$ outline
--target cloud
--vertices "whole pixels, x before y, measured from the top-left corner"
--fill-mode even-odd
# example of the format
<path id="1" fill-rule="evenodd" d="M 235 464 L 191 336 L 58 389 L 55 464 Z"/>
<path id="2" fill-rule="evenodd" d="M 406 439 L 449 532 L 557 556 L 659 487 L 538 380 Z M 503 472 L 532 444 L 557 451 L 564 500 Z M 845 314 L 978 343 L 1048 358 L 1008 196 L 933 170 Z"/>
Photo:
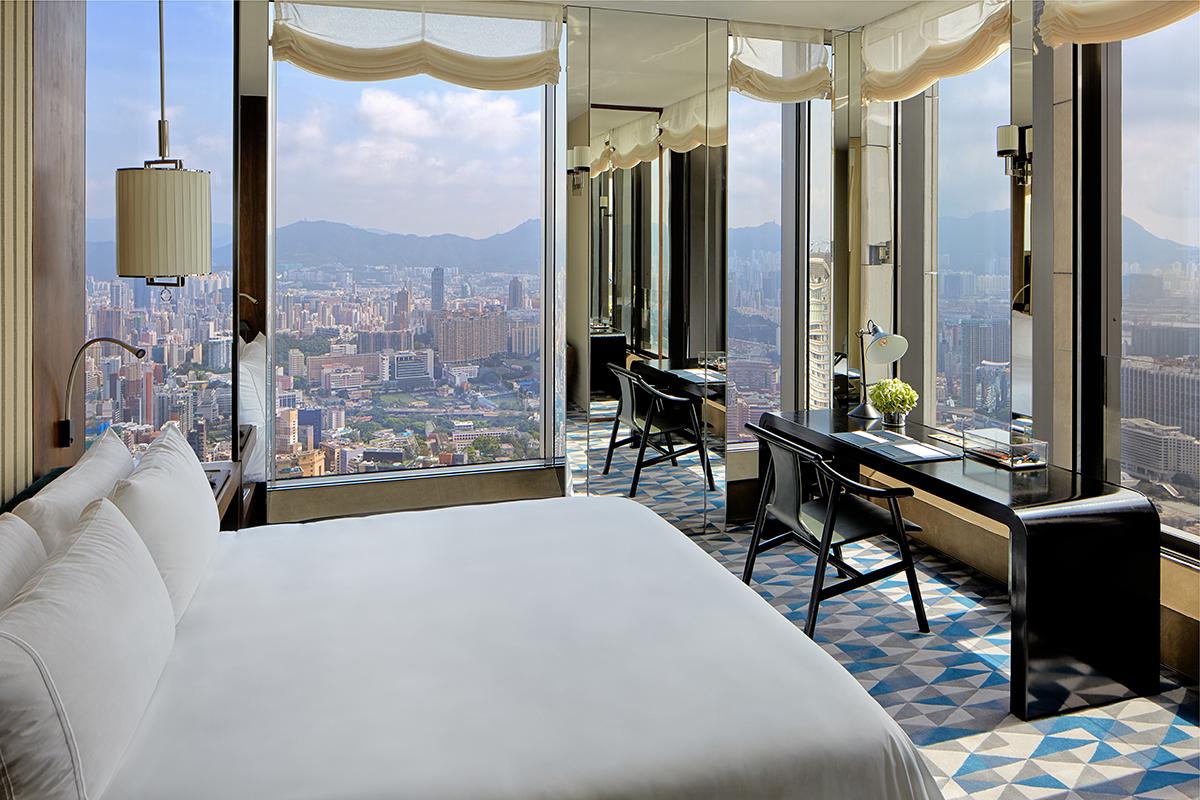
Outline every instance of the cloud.
<path id="1" fill-rule="evenodd" d="M 540 97 L 531 100 L 516 93 L 492 93 L 449 88 L 427 89 L 428 80 L 408 80 L 383 87 L 339 84 L 281 67 L 279 86 L 277 221 L 281 226 L 298 219 L 323 218 L 392 231 L 426 234 L 449 232 L 483 236 L 506 230 L 541 213 L 541 126 Z"/>

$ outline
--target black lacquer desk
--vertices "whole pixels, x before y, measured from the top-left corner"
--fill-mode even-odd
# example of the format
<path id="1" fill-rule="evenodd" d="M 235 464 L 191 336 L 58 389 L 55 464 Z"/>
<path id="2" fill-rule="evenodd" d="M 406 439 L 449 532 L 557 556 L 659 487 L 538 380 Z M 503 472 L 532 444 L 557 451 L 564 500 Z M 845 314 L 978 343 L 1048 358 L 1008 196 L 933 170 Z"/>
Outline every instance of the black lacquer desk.
<path id="1" fill-rule="evenodd" d="M 875 469 L 920 490 L 1005 524 L 1010 531 L 1009 588 L 1012 614 L 1011 713 L 1024 720 L 1157 692 L 1159 685 L 1159 518 L 1152 504 L 1140 493 L 1056 467 L 1014 472 L 971 459 L 905 465 L 832 436 L 836 432 L 877 428 L 879 423 L 851 418 L 843 411 L 821 410 L 762 415 L 761 425 L 805 445 L 832 454 L 840 469 L 854 475 L 861 466 Z M 929 437 L 933 430 L 910 422 L 904 434 L 945 450 L 957 449 Z"/>

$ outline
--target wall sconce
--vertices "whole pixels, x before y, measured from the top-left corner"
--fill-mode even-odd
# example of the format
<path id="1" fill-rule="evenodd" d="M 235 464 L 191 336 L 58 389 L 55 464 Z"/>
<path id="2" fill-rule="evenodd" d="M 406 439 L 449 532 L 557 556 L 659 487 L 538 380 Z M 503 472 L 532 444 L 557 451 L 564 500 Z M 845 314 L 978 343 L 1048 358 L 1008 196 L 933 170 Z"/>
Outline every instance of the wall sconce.
<path id="1" fill-rule="evenodd" d="M 117 274 L 121 277 L 145 278 L 147 284 L 154 286 L 182 286 L 185 277 L 211 274 L 211 205 L 210 176 L 208 172 L 184 169 L 182 160 L 169 158 L 169 131 L 165 113 L 165 66 L 163 0 L 159 0 L 160 116 L 158 123 L 158 159 L 146 160 L 141 168 L 124 168 L 116 170 L 116 250 Z"/>
<path id="2" fill-rule="evenodd" d="M 1026 186 L 1031 177 L 1033 145 L 1032 140 L 1032 126 L 1005 125 L 997 127 L 997 156 L 1005 160 L 1005 174 L 1016 179 L 1017 185 Z"/>
<path id="3" fill-rule="evenodd" d="M 849 412 L 849 416 L 874 420 L 882 415 L 871 403 L 867 391 L 866 367 L 867 363 L 882 365 L 892 364 L 904 356 L 908 348 L 907 339 L 901 335 L 888 332 L 882 329 L 872 320 L 868 320 L 865 328 L 856 332 L 860 343 L 860 404 Z"/>
<path id="4" fill-rule="evenodd" d="M 576 195 L 581 193 L 584 183 L 590 171 L 591 156 L 589 146 L 577 146 L 570 149 L 567 156 L 567 172 L 571 179 L 571 185 L 572 193 Z"/>
<path id="5" fill-rule="evenodd" d="M 105 342 L 118 345 L 139 359 L 145 358 L 146 352 L 144 348 L 136 347 L 112 337 L 96 337 L 85 342 L 79 349 L 73 361 L 66 386 L 63 409 L 65 417 L 56 423 L 56 447 L 63 448 L 71 446 L 73 442 L 71 414 L 71 407 L 73 395 L 73 388 L 79 363 L 85 351 L 91 346 L 98 343 Z"/>

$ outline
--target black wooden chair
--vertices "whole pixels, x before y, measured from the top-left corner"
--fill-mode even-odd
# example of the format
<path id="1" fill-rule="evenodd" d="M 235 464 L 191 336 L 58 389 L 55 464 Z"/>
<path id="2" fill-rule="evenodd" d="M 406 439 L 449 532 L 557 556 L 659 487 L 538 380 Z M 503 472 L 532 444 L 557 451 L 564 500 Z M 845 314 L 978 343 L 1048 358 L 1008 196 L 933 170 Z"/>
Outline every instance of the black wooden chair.
<path id="1" fill-rule="evenodd" d="M 711 490 L 715 492 L 715 484 L 697 413 L 695 400 L 666 393 L 648 384 L 641 376 L 611 363 L 609 367 L 619 383 L 619 401 L 603 471 L 606 476 L 609 472 L 615 449 L 626 444 L 636 446 L 638 450 L 629 496 L 635 497 L 642 469 L 668 460 L 677 467 L 679 457 L 698 451 Z M 630 429 L 630 437 L 617 440 L 622 424 Z M 645 457 L 647 446 L 661 454 L 649 459 Z M 683 442 L 692 441 L 680 448 L 675 447 L 676 436 Z"/>
<path id="2" fill-rule="evenodd" d="M 821 601 L 897 574 L 905 571 L 920 632 L 930 632 L 906 533 L 921 528 L 901 517 L 898 499 L 914 495 L 910 487 L 883 488 L 866 485 L 842 475 L 831 466 L 828 458 L 750 422 L 746 426 L 768 449 L 770 456 L 742 581 L 750 584 L 756 555 L 787 543 L 799 543 L 817 554 L 816 572 L 804 632 L 812 638 Z M 842 546 L 874 537 L 888 537 L 898 548 L 900 560 L 863 574 L 842 560 Z M 763 541 L 763 534 L 769 517 L 779 521 L 788 530 Z M 826 586 L 827 568 L 832 564 L 841 580 Z M 886 508 L 871 501 L 886 500 Z"/>

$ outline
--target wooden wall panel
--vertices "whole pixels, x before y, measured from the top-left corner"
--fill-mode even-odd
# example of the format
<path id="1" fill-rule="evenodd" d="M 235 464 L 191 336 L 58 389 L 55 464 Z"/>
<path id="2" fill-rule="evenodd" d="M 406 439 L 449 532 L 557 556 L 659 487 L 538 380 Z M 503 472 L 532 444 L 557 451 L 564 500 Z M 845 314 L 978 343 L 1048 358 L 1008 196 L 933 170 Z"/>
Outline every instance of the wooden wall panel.
<path id="1" fill-rule="evenodd" d="M 248 338 L 266 331 L 266 317 L 268 282 L 267 243 L 268 234 L 267 195 L 267 167 L 268 121 L 267 98 L 262 96 L 245 95 L 238 98 L 238 236 L 237 259 L 238 291 L 257 299 L 257 304 L 244 298 L 239 299 L 240 320 L 250 327 Z"/>
<path id="2" fill-rule="evenodd" d="M 34 476 L 74 463 L 83 451 L 84 375 L 79 374 L 71 414 L 75 424 L 76 444 L 70 448 L 55 447 L 54 422 L 63 417 L 62 400 L 71 362 L 84 337 L 85 283 L 85 114 L 86 27 L 84 2 L 66 1 L 37 3 L 33 7 L 33 134 L 35 145 L 33 156 L 33 286 L 32 347 L 33 411 L 31 415 Z"/>
<path id="3" fill-rule="evenodd" d="M 32 188 L 33 6 L 26 0 L 0 3 L 0 502 L 7 500 L 30 483 L 33 474 L 32 443 L 29 421 L 33 397 L 30 368 L 32 292 Z"/>

